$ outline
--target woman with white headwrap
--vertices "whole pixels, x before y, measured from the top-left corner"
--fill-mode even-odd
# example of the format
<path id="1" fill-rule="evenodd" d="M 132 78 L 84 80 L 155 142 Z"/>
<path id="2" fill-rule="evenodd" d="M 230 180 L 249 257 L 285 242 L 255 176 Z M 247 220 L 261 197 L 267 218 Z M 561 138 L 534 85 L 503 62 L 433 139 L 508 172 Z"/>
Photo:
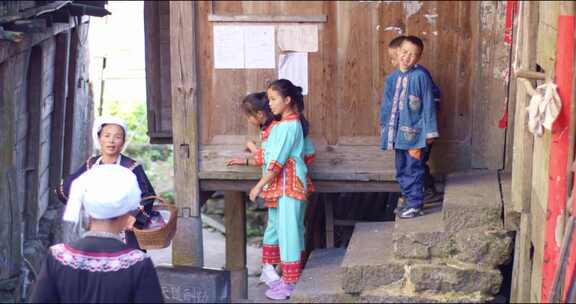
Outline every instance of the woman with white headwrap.
<path id="1" fill-rule="evenodd" d="M 100 150 L 101 154 L 89 158 L 75 173 L 62 180 L 60 186 L 55 191 L 59 199 L 65 204 L 69 199 L 69 195 L 71 184 L 78 176 L 91 169 L 103 164 L 116 164 L 128 168 L 136 175 L 141 192 L 141 197 L 146 197 L 156 194 L 142 166 L 132 159 L 122 154 L 122 152 L 128 132 L 127 124 L 120 118 L 107 116 L 102 116 L 95 120 L 92 131 L 92 137 L 95 147 Z M 142 203 L 141 211 L 136 217 L 136 222 L 134 226 L 140 229 L 144 228 L 150 221 L 150 217 L 156 215 L 152 208 L 153 200 L 147 200 Z M 138 243 L 132 231 L 126 231 L 126 242 L 130 248 L 139 248 Z"/>
<path id="2" fill-rule="evenodd" d="M 32 303 L 138 303 L 142 302 L 155 303 L 164 302 L 158 277 L 150 257 L 141 250 L 130 248 L 122 242 L 120 234 L 124 229 L 130 229 L 135 220 L 132 215 L 138 212 L 141 193 L 138 180 L 131 170 L 115 164 L 98 166 L 82 174 L 72 182 L 70 194 L 64 215 L 66 221 L 78 222 L 82 206 L 91 219 L 90 229 L 79 241 L 51 246 L 38 277 L 32 298 Z"/>

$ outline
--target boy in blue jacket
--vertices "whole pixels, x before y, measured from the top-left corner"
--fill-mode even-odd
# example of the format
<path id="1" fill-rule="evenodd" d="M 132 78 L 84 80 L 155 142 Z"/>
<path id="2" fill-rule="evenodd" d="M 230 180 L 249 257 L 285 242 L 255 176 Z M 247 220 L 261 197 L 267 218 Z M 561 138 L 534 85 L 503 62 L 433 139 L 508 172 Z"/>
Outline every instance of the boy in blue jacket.
<path id="1" fill-rule="evenodd" d="M 431 144 L 433 140 L 439 136 L 436 119 L 436 102 L 434 101 L 433 84 L 431 77 L 424 69 L 416 65 L 421 56 L 424 46 L 421 40 L 414 36 L 406 36 L 403 40 L 398 51 L 397 61 L 398 69 L 389 75 L 386 80 L 381 105 L 380 121 L 382 150 L 395 150 L 396 177 L 406 201 L 405 206 L 398 210 L 398 217 L 403 218 L 411 218 L 422 214 L 423 196 L 423 186 L 426 146 Z"/>

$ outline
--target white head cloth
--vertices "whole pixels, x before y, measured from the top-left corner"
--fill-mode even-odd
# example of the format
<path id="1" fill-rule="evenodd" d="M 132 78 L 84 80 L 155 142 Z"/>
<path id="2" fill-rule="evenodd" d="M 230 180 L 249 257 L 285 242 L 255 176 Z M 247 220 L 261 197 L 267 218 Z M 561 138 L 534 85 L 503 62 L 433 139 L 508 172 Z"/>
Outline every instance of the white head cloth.
<path id="1" fill-rule="evenodd" d="M 96 166 L 98 167 L 88 170 L 73 181 L 63 218 L 65 221 L 78 222 L 82 205 L 91 218 L 98 219 L 109 219 L 123 215 L 138 208 L 141 198 L 141 192 L 135 174 L 130 170 L 122 166 L 111 164 Z"/>
<path id="2" fill-rule="evenodd" d="M 103 125 L 108 124 L 115 124 L 121 126 L 124 131 L 124 138 L 126 139 L 128 135 L 128 129 L 126 123 L 121 119 L 117 117 L 107 116 L 102 116 L 95 119 L 93 127 L 92 132 L 93 141 L 95 148 L 99 150 L 101 148 L 100 146 L 98 133 L 101 130 Z"/>

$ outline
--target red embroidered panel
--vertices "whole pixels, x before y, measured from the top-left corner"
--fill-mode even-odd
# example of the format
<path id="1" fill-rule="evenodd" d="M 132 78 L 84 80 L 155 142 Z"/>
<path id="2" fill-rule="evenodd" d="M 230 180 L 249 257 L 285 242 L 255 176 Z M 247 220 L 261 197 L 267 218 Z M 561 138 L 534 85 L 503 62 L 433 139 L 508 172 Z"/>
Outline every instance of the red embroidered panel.
<path id="1" fill-rule="evenodd" d="M 285 194 L 285 195 L 301 201 L 306 201 L 306 193 L 304 185 L 296 174 L 296 163 L 293 159 L 289 158 L 284 167 L 286 189 L 283 189 L 283 181 L 281 172 L 267 185 L 264 188 L 260 195 L 267 202 L 271 202 L 271 204 L 277 204 L 273 200 Z M 274 164 L 270 164 L 272 167 Z"/>
<path id="2" fill-rule="evenodd" d="M 296 261 L 294 262 L 283 262 L 281 263 L 282 271 L 282 279 L 287 283 L 296 283 L 299 279 L 300 275 L 301 265 L 300 261 Z"/>
<path id="3" fill-rule="evenodd" d="M 279 247 L 278 245 L 274 245 L 264 244 L 262 248 L 262 263 L 265 264 L 280 264 L 280 252 Z"/>

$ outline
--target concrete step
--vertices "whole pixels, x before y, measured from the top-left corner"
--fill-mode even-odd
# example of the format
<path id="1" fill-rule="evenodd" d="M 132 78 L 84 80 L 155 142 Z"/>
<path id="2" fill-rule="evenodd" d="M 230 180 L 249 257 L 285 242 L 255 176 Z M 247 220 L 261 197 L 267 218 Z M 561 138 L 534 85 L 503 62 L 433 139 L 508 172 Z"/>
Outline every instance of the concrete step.
<path id="1" fill-rule="evenodd" d="M 345 292 L 355 294 L 362 292 L 364 290 L 386 285 L 403 280 L 405 272 L 405 267 L 403 263 L 394 259 L 393 242 L 393 238 L 394 222 L 365 222 L 356 224 L 353 235 L 342 263 L 342 288 Z"/>
<path id="2" fill-rule="evenodd" d="M 345 254 L 345 249 L 339 248 L 332 249 L 323 249 L 313 251 L 307 262 L 306 266 L 302 273 L 299 281 L 294 290 L 289 301 L 299 303 L 344 303 L 357 302 L 357 298 L 351 295 L 345 293 L 341 287 L 341 275 L 340 266 Z"/>
<path id="3" fill-rule="evenodd" d="M 420 259 L 441 258 L 445 258 L 449 257 L 453 250 L 452 245 L 449 240 L 448 234 L 445 232 L 443 218 L 441 202 L 435 204 L 425 205 L 423 209 L 425 215 L 409 219 L 401 219 L 396 216 L 395 229 L 393 233 L 394 247 L 394 257 L 402 259 Z"/>
<path id="4" fill-rule="evenodd" d="M 497 171 L 493 170 L 469 170 L 469 171 L 453 173 L 447 176 L 443 205 L 443 217 L 446 231 L 450 233 L 461 231 L 463 229 L 490 226 L 497 228 L 503 228 L 501 217 L 502 208 L 500 190 Z"/>

